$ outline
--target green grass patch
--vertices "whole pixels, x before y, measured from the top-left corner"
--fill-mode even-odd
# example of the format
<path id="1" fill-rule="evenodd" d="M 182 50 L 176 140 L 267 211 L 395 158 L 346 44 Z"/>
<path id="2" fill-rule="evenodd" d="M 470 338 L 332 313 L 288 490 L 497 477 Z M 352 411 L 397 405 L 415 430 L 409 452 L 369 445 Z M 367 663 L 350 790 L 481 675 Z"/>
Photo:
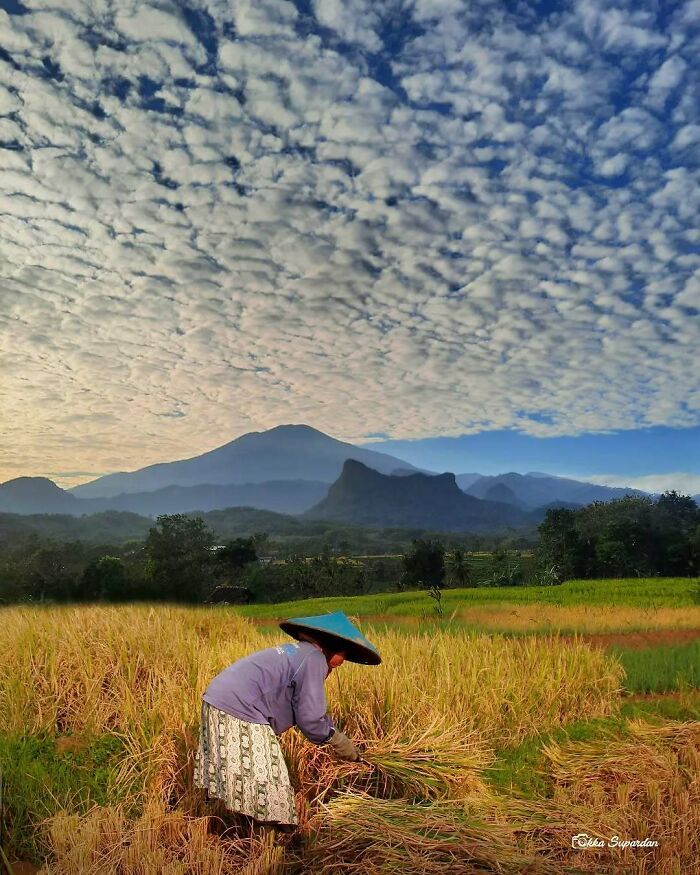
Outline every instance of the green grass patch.
<path id="1" fill-rule="evenodd" d="M 445 589 L 442 600 L 444 614 L 448 616 L 454 611 L 476 605 L 506 602 L 522 604 L 537 603 L 565 606 L 572 605 L 627 606 L 648 608 L 667 607 L 686 607 L 696 604 L 697 581 L 687 578 L 636 578 L 630 579 L 574 580 L 555 586 L 482 587 Z M 340 610 L 357 617 L 377 615 L 419 617 L 432 614 L 435 602 L 424 591 L 410 591 L 357 596 L 316 598 L 272 604 L 256 604 L 231 608 L 247 617 L 261 619 L 280 619 L 296 616 L 307 616 Z"/>
<path id="2" fill-rule="evenodd" d="M 521 798 L 532 799 L 538 796 L 551 796 L 552 785 L 547 773 L 546 761 L 541 748 L 552 740 L 560 744 L 570 741 L 590 741 L 603 738 L 622 739 L 629 737 L 628 720 L 640 718 L 652 723 L 661 724 L 669 720 L 686 721 L 700 720 L 700 692 L 692 691 L 680 696 L 645 700 L 632 697 L 622 702 L 618 716 L 573 723 L 544 734 L 532 736 L 517 745 L 498 749 L 493 765 L 484 771 L 485 776 L 494 788 L 503 793 Z"/>
<path id="3" fill-rule="evenodd" d="M 497 750 L 494 764 L 483 772 L 494 788 L 515 797 L 530 799 L 540 796 L 551 797 L 552 785 L 547 773 L 545 758 L 541 748 L 552 740 L 562 744 L 568 741 L 587 741 L 604 737 L 621 738 L 626 735 L 626 720 L 621 717 L 611 717 L 573 723 L 549 732 L 533 736 L 514 746 L 506 747 Z"/>
<path id="4" fill-rule="evenodd" d="M 0 765 L 3 781 L 3 826 L 4 848 L 10 859 L 21 859 L 40 864 L 47 852 L 40 828 L 41 821 L 60 810 L 84 811 L 94 804 L 108 804 L 117 800 L 119 794 L 114 784 L 115 767 L 124 753 L 122 742 L 116 735 L 105 735 L 76 744 L 74 749 L 59 749 L 56 739 L 45 735 L 0 736 Z"/>
<path id="5" fill-rule="evenodd" d="M 700 641 L 696 640 L 686 644 L 665 645 L 636 649 L 628 649 L 618 646 L 609 647 L 609 652 L 617 656 L 623 664 L 626 674 L 625 686 L 630 691 L 640 693 L 664 693 L 690 687 L 700 688 Z"/>

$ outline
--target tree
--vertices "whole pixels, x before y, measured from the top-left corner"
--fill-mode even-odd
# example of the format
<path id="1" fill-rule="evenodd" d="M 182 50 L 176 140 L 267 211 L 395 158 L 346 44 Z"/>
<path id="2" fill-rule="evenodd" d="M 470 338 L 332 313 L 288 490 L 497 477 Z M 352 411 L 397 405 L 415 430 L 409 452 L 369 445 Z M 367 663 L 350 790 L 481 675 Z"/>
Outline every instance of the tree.
<path id="1" fill-rule="evenodd" d="M 493 552 L 491 559 L 491 576 L 487 579 L 488 585 L 495 586 L 511 586 L 522 585 L 524 582 L 524 576 L 521 557 L 517 554 L 514 556 L 502 547 Z"/>
<path id="2" fill-rule="evenodd" d="M 556 508 L 547 511 L 545 518 L 538 528 L 539 542 L 537 550 L 538 562 L 543 568 L 551 569 L 558 579 L 564 580 L 583 576 L 584 564 L 584 551 L 580 535 L 576 527 L 576 512 L 568 509 Z"/>
<path id="3" fill-rule="evenodd" d="M 440 589 L 444 586 L 445 574 L 445 550 L 443 544 L 437 540 L 427 539 L 417 539 L 412 541 L 412 547 L 402 558 L 403 571 L 402 576 L 402 582 L 405 587 L 415 586 L 426 589 Z"/>
<path id="4" fill-rule="evenodd" d="M 682 495 L 673 490 L 661 495 L 656 503 L 654 510 L 654 517 L 656 525 L 662 529 L 675 531 L 686 536 L 700 523 L 700 510 L 692 497 Z"/>
<path id="5" fill-rule="evenodd" d="M 697 568 L 695 550 L 693 544 L 696 531 L 700 523 L 700 510 L 694 500 L 689 496 L 683 496 L 672 490 L 660 496 L 654 508 L 653 524 L 665 573 L 673 575 L 684 575 L 693 574 Z"/>
<path id="6" fill-rule="evenodd" d="M 254 545 L 257 557 L 269 550 L 271 545 L 269 533 L 258 531 L 253 534 L 251 539 Z"/>
<path id="7" fill-rule="evenodd" d="M 78 541 L 60 544 L 46 542 L 27 557 L 25 569 L 26 590 L 31 597 L 52 600 L 69 601 L 79 597 L 79 583 L 84 565 L 86 552 L 85 545 Z"/>
<path id="8" fill-rule="evenodd" d="M 230 577 L 236 577 L 245 566 L 258 560 L 256 540 L 254 536 L 246 538 L 238 538 L 229 542 L 221 548 L 216 550 L 215 555 L 216 562 L 221 570 Z"/>
<path id="9" fill-rule="evenodd" d="M 189 517 L 182 514 L 158 516 L 156 525 L 150 529 L 146 542 L 146 551 L 150 561 L 150 571 L 157 597 L 188 601 L 201 600 L 210 591 L 213 580 L 214 558 L 211 548 L 213 543 L 213 534 L 200 517 Z"/>
<path id="10" fill-rule="evenodd" d="M 129 593 L 127 570 L 122 559 L 112 556 L 103 556 L 90 562 L 85 568 L 82 575 L 79 592 L 79 597 L 86 600 L 119 600 L 128 597 Z"/>
<path id="11" fill-rule="evenodd" d="M 470 566 L 466 554 L 462 549 L 456 548 L 448 558 L 448 569 L 450 581 L 457 587 L 467 587 L 471 585 L 472 581 L 472 575 Z"/>
<path id="12" fill-rule="evenodd" d="M 537 552 L 541 568 L 552 568 L 555 577 L 566 579 L 573 577 L 612 577 L 643 576 L 651 574 L 674 575 L 692 575 L 700 569 L 697 538 L 700 525 L 700 510 L 692 498 L 669 491 L 656 500 L 645 496 L 628 496 L 611 502 L 597 502 L 577 510 L 550 510 L 539 528 L 540 540 Z"/>
<path id="13" fill-rule="evenodd" d="M 690 533 L 689 540 L 690 558 L 691 566 L 690 573 L 693 575 L 700 575 L 700 524 Z M 700 579 L 698 582 L 698 594 L 700 597 Z M 698 602 L 700 604 L 700 598 Z"/>

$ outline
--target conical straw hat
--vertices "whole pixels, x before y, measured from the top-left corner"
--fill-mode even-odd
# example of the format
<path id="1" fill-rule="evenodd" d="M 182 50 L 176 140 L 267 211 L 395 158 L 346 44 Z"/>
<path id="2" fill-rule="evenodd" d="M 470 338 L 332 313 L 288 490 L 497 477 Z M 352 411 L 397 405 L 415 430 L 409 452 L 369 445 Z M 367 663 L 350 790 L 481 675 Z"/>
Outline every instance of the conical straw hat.
<path id="1" fill-rule="evenodd" d="M 323 615 L 288 619 L 280 623 L 280 628 L 293 637 L 299 639 L 299 633 L 308 632 L 322 644 L 330 649 L 336 649 L 345 653 L 345 657 L 348 661 L 370 665 L 377 665 L 381 663 L 381 658 L 375 646 L 353 625 L 343 611 Z"/>

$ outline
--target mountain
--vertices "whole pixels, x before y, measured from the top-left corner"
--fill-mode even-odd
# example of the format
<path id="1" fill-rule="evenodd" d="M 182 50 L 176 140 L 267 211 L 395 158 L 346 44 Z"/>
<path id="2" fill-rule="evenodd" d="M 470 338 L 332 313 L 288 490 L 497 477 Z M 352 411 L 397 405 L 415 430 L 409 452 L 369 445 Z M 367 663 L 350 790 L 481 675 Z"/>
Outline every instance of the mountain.
<path id="1" fill-rule="evenodd" d="M 522 503 L 510 487 L 501 482 L 497 482 L 488 488 L 482 498 L 486 500 L 504 503 L 523 508 Z"/>
<path id="2" fill-rule="evenodd" d="M 62 514 L 38 514 L 24 515 L 0 512 L 0 541 L 17 541 L 35 536 L 65 542 L 78 540 L 92 544 L 118 544 L 132 540 L 143 540 L 154 523 L 153 519 L 128 512 L 108 511 L 79 517 Z M 222 540 L 264 532 L 272 536 L 317 536 L 319 526 L 306 525 L 296 517 L 252 508 L 236 507 L 211 511 L 201 515 L 206 525 L 213 529 L 216 538 Z M 326 529 L 321 528 L 321 537 Z"/>
<path id="3" fill-rule="evenodd" d="M 345 463 L 340 476 L 329 488 L 327 497 L 304 514 L 304 518 L 331 520 L 360 525 L 383 527 L 397 526 L 449 531 L 480 531 L 533 524 L 529 515 L 510 505 L 477 499 L 464 493 L 457 485 L 454 474 L 427 475 L 418 473 L 412 475 L 392 476 L 380 473 L 357 461 L 348 459 Z"/>
<path id="4" fill-rule="evenodd" d="M 117 544 L 132 540 L 144 539 L 153 524 L 153 520 L 131 513 L 115 512 L 106 512 L 98 514 L 81 516 L 54 513 L 50 514 L 30 514 L 0 513 L 0 542 L 7 542 L 15 544 L 20 540 L 36 536 L 64 542 L 80 540 L 87 543 L 98 544 Z"/>
<path id="5" fill-rule="evenodd" d="M 468 491 L 468 488 L 476 481 L 482 478 L 482 474 L 472 472 L 455 475 L 455 477 L 458 487 L 464 491 Z"/>
<path id="6" fill-rule="evenodd" d="M 205 485 L 190 487 L 171 486 L 151 492 L 125 493 L 112 497 L 98 498 L 79 498 L 64 490 L 47 478 L 20 478 L 0 485 L 0 513 L 21 514 L 67 514 L 75 516 L 113 511 L 127 512 L 154 517 L 160 514 L 184 513 L 234 507 L 245 507 L 287 514 L 298 514 L 311 507 L 326 495 L 329 484 L 317 481 L 288 480 L 236 485 Z"/>
<path id="7" fill-rule="evenodd" d="M 300 480 L 332 483 L 338 476 L 346 459 L 355 459 L 385 474 L 397 468 L 416 469 L 408 463 L 395 457 L 340 441 L 306 425 L 282 425 L 264 432 L 251 432 L 207 453 L 180 461 L 156 464 L 135 471 L 111 474 L 71 489 L 72 494 L 79 498 L 113 497 L 124 493 L 149 492 L 171 486 L 185 486 L 245 484 L 284 480 Z"/>
<path id="8" fill-rule="evenodd" d="M 327 494 L 328 484 L 320 481 L 283 480 L 259 483 L 233 484 L 229 485 L 171 486 L 151 492 L 123 493 L 114 497 L 75 499 L 85 514 L 107 509 L 127 511 L 149 516 L 200 511 L 205 512 L 221 508 L 244 507 L 271 511 L 286 514 L 299 514 L 311 507 Z"/>
<path id="9" fill-rule="evenodd" d="M 479 498 L 490 498 L 494 496 L 494 488 L 505 487 L 509 493 L 500 492 L 501 500 L 507 500 L 510 493 L 515 497 L 515 502 L 511 499 L 509 503 L 525 508 L 532 509 L 547 506 L 577 505 L 582 506 L 597 501 L 608 501 L 630 495 L 646 495 L 639 490 L 598 485 L 581 481 L 542 474 L 521 474 L 512 472 L 500 475 L 480 477 L 464 490 L 469 494 Z"/>
<path id="10" fill-rule="evenodd" d="M 81 513 L 79 500 L 69 493 L 63 490 L 48 478 L 40 477 L 21 477 L 0 484 L 0 512 L 25 514 L 44 513 L 50 513 L 77 514 Z"/>
<path id="11" fill-rule="evenodd" d="M 384 473 L 388 473 L 392 476 L 405 476 L 417 473 L 422 473 L 433 477 L 438 472 L 431 471 L 427 469 L 411 467 L 413 468 L 401 467 L 388 472 L 382 472 Z"/>

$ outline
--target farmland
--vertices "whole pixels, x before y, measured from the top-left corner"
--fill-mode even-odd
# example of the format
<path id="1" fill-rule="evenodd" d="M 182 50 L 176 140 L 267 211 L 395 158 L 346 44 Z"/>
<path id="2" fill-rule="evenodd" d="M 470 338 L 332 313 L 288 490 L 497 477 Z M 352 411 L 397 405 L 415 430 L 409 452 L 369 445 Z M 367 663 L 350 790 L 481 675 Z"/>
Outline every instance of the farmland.
<path id="1" fill-rule="evenodd" d="M 0 684 L 0 761 L 3 773 L 3 852 L 9 862 L 33 863 L 45 875 L 289 873 L 559 873 L 588 872 L 674 875 L 693 871 L 700 856 L 700 608 L 695 582 L 684 579 L 573 581 L 559 586 L 446 590 L 439 617 L 432 598 L 413 592 L 229 608 L 159 605 L 10 607 L 2 609 Z M 224 813 L 192 786 L 192 764 L 201 692 L 213 675 L 235 658 L 284 638 L 276 619 L 342 609 L 356 619 L 384 656 L 379 668 L 346 664 L 327 681 L 328 704 L 337 722 L 362 748 L 364 763 L 338 763 L 293 730 L 282 736 L 302 822 L 298 833 L 270 839 L 225 826 Z M 601 839 L 656 840 L 657 846 L 572 848 L 572 837 L 580 833 Z"/>

